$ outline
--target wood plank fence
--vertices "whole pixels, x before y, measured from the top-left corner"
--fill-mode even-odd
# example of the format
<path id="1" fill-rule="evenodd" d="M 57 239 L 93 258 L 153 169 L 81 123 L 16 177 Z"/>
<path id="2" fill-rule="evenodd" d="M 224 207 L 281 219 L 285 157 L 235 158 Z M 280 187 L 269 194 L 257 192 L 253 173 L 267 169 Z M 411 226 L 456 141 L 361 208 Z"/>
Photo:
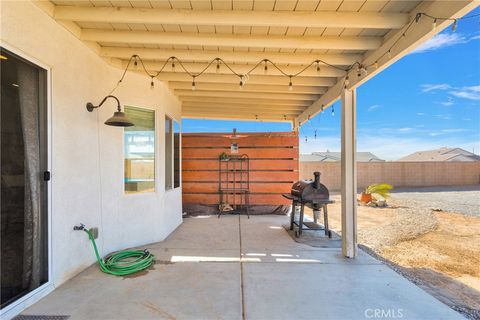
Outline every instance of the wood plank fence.
<path id="1" fill-rule="evenodd" d="M 231 143 L 238 143 L 238 155 L 247 154 L 250 160 L 250 205 L 285 205 L 290 203 L 280 195 L 290 192 L 291 184 L 299 179 L 299 162 L 298 135 L 293 132 L 277 132 L 263 133 L 237 133 L 238 138 L 232 138 L 230 133 L 182 133 L 182 158 L 183 204 L 196 204 L 213 205 L 219 203 L 218 185 L 219 181 L 219 155 L 223 152 L 230 154 Z"/>

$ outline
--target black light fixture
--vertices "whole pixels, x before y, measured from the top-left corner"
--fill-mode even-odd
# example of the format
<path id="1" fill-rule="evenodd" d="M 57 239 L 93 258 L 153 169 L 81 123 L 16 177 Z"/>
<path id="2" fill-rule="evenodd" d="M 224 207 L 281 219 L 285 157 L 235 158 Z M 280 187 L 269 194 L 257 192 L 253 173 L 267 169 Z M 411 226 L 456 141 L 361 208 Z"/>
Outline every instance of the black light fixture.
<path id="1" fill-rule="evenodd" d="M 112 95 L 108 95 L 102 100 L 98 106 L 94 106 L 91 102 L 86 103 L 86 107 L 89 112 L 93 112 L 93 110 L 102 106 L 108 98 L 112 98 L 116 100 L 117 102 L 117 110 L 112 117 L 106 120 L 105 124 L 110 126 L 125 127 L 134 126 L 134 123 L 126 116 L 124 112 L 121 111 L 121 107 L 120 102 L 118 98 Z"/>

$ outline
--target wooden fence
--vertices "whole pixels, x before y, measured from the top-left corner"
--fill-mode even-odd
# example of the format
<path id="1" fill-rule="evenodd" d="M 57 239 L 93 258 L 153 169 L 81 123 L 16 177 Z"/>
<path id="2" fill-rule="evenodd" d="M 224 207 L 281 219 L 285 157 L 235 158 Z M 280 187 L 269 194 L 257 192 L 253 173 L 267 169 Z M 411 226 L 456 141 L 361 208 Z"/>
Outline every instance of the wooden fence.
<path id="1" fill-rule="evenodd" d="M 396 188 L 407 187 L 452 186 L 480 184 L 480 162 L 357 162 L 357 182 L 358 188 L 364 188 L 371 184 L 384 182 L 391 184 Z M 341 188 L 340 180 L 341 174 L 341 167 L 340 162 L 322 162 L 300 162 L 300 177 L 303 179 L 311 178 L 313 171 L 321 171 L 321 181 L 332 191 L 339 191 Z"/>
<path id="2" fill-rule="evenodd" d="M 231 133 L 182 133 L 182 158 L 183 204 L 202 204 L 211 205 L 220 203 L 218 190 L 219 186 L 219 157 L 222 152 L 230 155 L 231 143 L 238 143 L 238 155 L 247 154 L 250 160 L 250 205 L 281 205 L 290 203 L 280 195 L 290 192 L 291 184 L 298 180 L 298 160 L 299 156 L 298 141 L 298 134 L 291 132 L 276 132 L 272 133 L 237 133 L 238 138 L 231 138 Z"/>

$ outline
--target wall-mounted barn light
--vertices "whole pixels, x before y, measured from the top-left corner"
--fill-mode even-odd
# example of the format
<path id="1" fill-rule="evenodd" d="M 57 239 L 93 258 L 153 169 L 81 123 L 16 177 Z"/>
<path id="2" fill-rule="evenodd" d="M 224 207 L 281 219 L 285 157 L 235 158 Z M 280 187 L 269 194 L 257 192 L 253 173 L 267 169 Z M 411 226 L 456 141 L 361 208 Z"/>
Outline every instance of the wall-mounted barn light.
<path id="1" fill-rule="evenodd" d="M 134 123 L 126 116 L 124 112 L 121 111 L 121 107 L 120 102 L 118 98 L 112 95 L 108 95 L 102 100 L 98 106 L 94 106 L 90 101 L 86 105 L 87 110 L 90 112 L 94 111 L 93 110 L 102 106 L 108 98 L 112 98 L 116 100 L 117 102 L 117 110 L 112 117 L 106 120 L 105 124 L 110 126 L 125 127 L 134 126 Z"/>

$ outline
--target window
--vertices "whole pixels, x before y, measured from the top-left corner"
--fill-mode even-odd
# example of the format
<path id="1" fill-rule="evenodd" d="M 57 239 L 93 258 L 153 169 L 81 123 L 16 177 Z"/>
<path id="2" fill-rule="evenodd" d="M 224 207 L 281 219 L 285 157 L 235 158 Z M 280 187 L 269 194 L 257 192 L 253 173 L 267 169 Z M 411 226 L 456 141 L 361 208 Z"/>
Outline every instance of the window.
<path id="1" fill-rule="evenodd" d="M 173 125 L 174 133 L 174 188 L 180 187 L 180 134 L 180 127 L 177 121 L 174 120 L 174 127 Z"/>
<path id="2" fill-rule="evenodd" d="M 180 185 L 180 128 L 179 123 L 167 116 L 165 118 L 165 189 L 168 190 L 179 187 Z"/>
<path id="3" fill-rule="evenodd" d="M 155 113 L 154 111 L 133 107 L 125 106 L 125 113 L 135 125 L 131 127 L 125 127 L 124 132 L 125 161 L 124 178 L 124 189 L 126 193 L 132 193 L 155 192 Z"/>
<path id="4" fill-rule="evenodd" d="M 172 174 L 172 151 L 173 141 L 172 137 L 173 132 L 172 123 L 172 119 L 167 116 L 165 118 L 165 189 L 168 190 L 172 189 L 172 181 L 173 183 Z"/>

